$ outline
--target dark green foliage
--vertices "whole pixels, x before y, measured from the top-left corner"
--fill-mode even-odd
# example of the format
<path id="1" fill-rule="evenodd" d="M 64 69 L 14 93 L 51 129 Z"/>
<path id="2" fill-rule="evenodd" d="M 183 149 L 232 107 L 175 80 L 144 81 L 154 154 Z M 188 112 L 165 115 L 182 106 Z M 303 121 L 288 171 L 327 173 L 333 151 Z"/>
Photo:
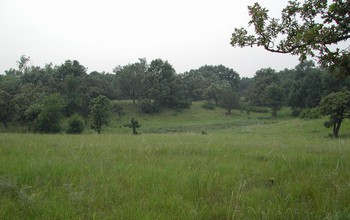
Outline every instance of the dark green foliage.
<path id="1" fill-rule="evenodd" d="M 350 118 L 350 92 L 348 91 L 342 91 L 344 92 L 340 92 L 332 93 L 325 97 L 321 100 L 319 109 L 321 114 L 324 115 L 329 115 L 329 121 L 325 123 L 325 127 L 329 127 L 333 126 L 333 135 L 334 137 L 338 137 L 339 131 L 342 123 L 345 118 Z"/>
<path id="2" fill-rule="evenodd" d="M 14 114 L 14 106 L 12 100 L 12 98 L 10 94 L 3 90 L 0 90 L 0 119 L 3 124 L 7 129 L 8 125 L 8 121 L 9 123 L 11 121 Z"/>
<path id="3" fill-rule="evenodd" d="M 215 104 L 206 102 L 206 103 L 203 104 L 202 107 L 203 108 L 207 110 L 213 110 L 217 107 L 216 106 Z"/>
<path id="4" fill-rule="evenodd" d="M 130 124 L 123 125 L 126 127 L 132 128 L 132 131 L 133 135 L 137 135 L 138 133 L 136 130 L 136 129 L 141 127 L 141 125 L 139 125 L 138 121 L 133 117 L 132 116 Z"/>
<path id="5" fill-rule="evenodd" d="M 219 102 L 221 107 L 225 108 L 227 110 L 227 114 L 231 114 L 231 109 L 238 108 L 239 106 L 239 98 L 236 92 L 233 91 L 233 89 L 229 88 L 223 92 L 220 97 L 220 101 Z"/>
<path id="6" fill-rule="evenodd" d="M 268 86 L 274 83 L 278 85 L 280 81 L 278 75 L 275 70 L 271 69 L 272 68 L 268 68 L 266 69 L 262 69 L 256 72 L 255 77 L 254 75 L 254 80 L 250 85 L 250 86 L 247 91 L 246 94 L 247 101 L 251 101 L 252 105 L 259 106 L 265 106 L 265 103 L 266 99 L 264 95 L 265 95 L 265 91 Z"/>
<path id="7" fill-rule="evenodd" d="M 268 113 L 269 111 L 270 110 L 266 107 L 254 106 L 250 106 L 249 108 L 250 112 L 261 113 Z"/>
<path id="8" fill-rule="evenodd" d="M 284 96 L 283 89 L 279 86 L 276 84 L 271 84 L 266 88 L 265 95 L 265 102 L 267 106 L 271 108 L 271 113 L 273 117 L 275 117 L 277 116 L 277 112 L 281 109 L 284 103 Z"/>
<path id="9" fill-rule="evenodd" d="M 36 132 L 45 133 L 58 133 L 61 129 L 60 120 L 62 116 L 62 101 L 59 94 L 52 94 L 44 99 L 43 106 L 42 104 L 42 109 L 36 120 L 35 119 L 34 129 Z"/>
<path id="10" fill-rule="evenodd" d="M 69 127 L 67 131 L 68 134 L 81 134 L 84 130 L 84 122 L 82 118 L 77 114 L 75 114 L 71 116 L 69 120 Z"/>
<path id="11" fill-rule="evenodd" d="M 288 103 L 294 111 L 294 115 L 298 115 L 304 108 L 312 108 L 316 107 L 319 103 L 321 99 L 322 95 L 322 71 L 319 69 L 314 67 L 314 63 L 310 61 L 308 62 L 300 63 L 292 72 L 293 77 L 288 96 Z"/>
<path id="12" fill-rule="evenodd" d="M 316 119 L 320 117 L 320 113 L 318 108 L 308 108 L 303 110 L 302 110 L 299 115 L 299 118 L 304 119 Z"/>
<path id="13" fill-rule="evenodd" d="M 118 92 L 119 96 L 125 99 L 132 99 L 134 104 L 136 100 L 140 98 L 143 92 L 144 88 L 144 80 L 145 74 L 148 68 L 148 65 L 145 59 L 140 59 L 138 63 L 130 64 L 122 67 L 118 67 L 114 69 L 115 74 L 116 72 L 117 84 Z"/>
<path id="14" fill-rule="evenodd" d="M 28 125 L 28 130 L 31 131 L 32 126 L 36 124 L 35 123 L 37 119 L 43 108 L 42 104 L 36 103 L 34 104 L 33 104 L 27 108 L 24 114 Z"/>
<path id="15" fill-rule="evenodd" d="M 118 116 L 118 120 L 122 119 L 120 118 L 126 113 L 123 111 L 123 107 L 117 103 L 113 103 L 111 107 L 111 110 L 112 112 L 117 114 Z"/>
<path id="16" fill-rule="evenodd" d="M 96 133 L 100 134 L 103 125 L 107 125 L 109 120 L 110 112 L 110 100 L 104 96 L 100 95 L 92 100 L 91 113 L 93 120 L 93 128 L 98 132 Z"/>
<path id="17" fill-rule="evenodd" d="M 157 102 L 149 100 L 143 99 L 144 100 L 139 100 L 138 105 L 140 112 L 150 114 L 152 114 L 160 112 L 160 106 Z"/>

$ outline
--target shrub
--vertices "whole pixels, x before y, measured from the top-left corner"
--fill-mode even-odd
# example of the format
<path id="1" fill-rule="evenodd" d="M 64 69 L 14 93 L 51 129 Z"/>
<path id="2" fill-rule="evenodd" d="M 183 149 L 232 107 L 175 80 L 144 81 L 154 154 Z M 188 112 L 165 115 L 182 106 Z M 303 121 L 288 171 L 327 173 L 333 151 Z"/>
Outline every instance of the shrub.
<path id="1" fill-rule="evenodd" d="M 156 102 L 149 100 L 140 100 L 138 104 L 139 109 L 142 113 L 146 113 L 150 114 L 157 113 L 160 111 L 160 105 Z"/>
<path id="2" fill-rule="evenodd" d="M 207 110 L 214 110 L 216 106 L 215 104 L 209 103 L 208 102 L 204 104 L 203 103 L 202 108 L 203 108 Z"/>
<path id="3" fill-rule="evenodd" d="M 304 119 L 316 119 L 320 117 L 320 114 L 318 109 L 316 108 L 307 108 L 300 112 L 299 117 L 299 118 Z"/>
<path id="4" fill-rule="evenodd" d="M 62 101 L 59 95 L 58 94 L 54 94 L 45 98 L 42 109 L 36 120 L 35 119 L 34 129 L 36 132 L 45 133 L 58 133 L 61 129 L 60 120 L 62 116 L 61 112 L 62 108 Z"/>
<path id="5" fill-rule="evenodd" d="M 271 112 L 269 110 L 269 108 L 265 107 L 254 106 L 250 106 L 249 108 L 250 112 L 261 113 L 267 113 Z"/>
<path id="6" fill-rule="evenodd" d="M 69 120 L 69 127 L 67 131 L 68 134 L 81 134 L 84 130 L 84 124 L 83 120 L 78 114 L 74 114 Z"/>

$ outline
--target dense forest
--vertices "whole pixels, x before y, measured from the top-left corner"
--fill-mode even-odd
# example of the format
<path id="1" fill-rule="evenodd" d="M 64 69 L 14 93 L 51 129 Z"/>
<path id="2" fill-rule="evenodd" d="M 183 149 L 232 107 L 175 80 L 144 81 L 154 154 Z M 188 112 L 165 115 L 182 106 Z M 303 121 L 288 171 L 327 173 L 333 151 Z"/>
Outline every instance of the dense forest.
<path id="1" fill-rule="evenodd" d="M 258 70 L 253 78 L 240 77 L 238 73 L 233 70 L 222 65 L 214 66 L 207 65 L 182 73 L 177 73 L 169 62 L 159 59 L 154 60 L 149 63 L 145 59 L 141 59 L 137 62 L 123 66 L 117 66 L 112 73 L 100 72 L 87 72 L 87 68 L 75 60 L 68 60 L 60 65 L 47 64 L 43 67 L 29 65 L 29 57 L 23 56 L 17 61 L 18 69 L 11 69 L 0 75 L 0 118 L 6 130 L 9 123 L 22 126 L 26 125 L 30 131 L 36 132 L 53 133 L 60 131 L 59 120 L 63 117 L 75 118 L 71 124 L 77 123 L 80 119 L 86 123 L 89 118 L 94 118 L 94 127 L 99 133 L 102 125 L 109 119 L 104 117 L 110 113 L 117 114 L 122 111 L 122 107 L 115 105 L 110 106 L 110 100 L 132 100 L 142 113 L 156 113 L 165 108 L 183 109 L 190 107 L 192 101 L 206 101 L 203 107 L 209 109 L 219 106 L 225 108 L 229 114 L 232 109 L 240 109 L 246 111 L 264 111 L 268 107 L 273 117 L 277 117 L 278 111 L 284 106 L 292 107 L 294 116 L 307 117 L 318 117 L 319 113 L 318 107 L 322 98 L 336 92 L 350 90 L 350 78 L 339 78 L 318 67 L 311 61 L 302 62 L 293 69 L 278 71 L 270 68 Z M 73 126 L 71 133 L 75 133 Z"/>

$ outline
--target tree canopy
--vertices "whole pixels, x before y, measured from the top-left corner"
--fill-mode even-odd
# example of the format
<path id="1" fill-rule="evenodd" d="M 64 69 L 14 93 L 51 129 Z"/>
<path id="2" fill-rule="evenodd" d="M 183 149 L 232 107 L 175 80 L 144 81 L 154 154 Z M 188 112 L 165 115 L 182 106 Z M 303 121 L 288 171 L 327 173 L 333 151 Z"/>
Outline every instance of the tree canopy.
<path id="1" fill-rule="evenodd" d="M 344 46 L 338 43 L 346 41 L 350 38 L 350 5 L 348 0 L 306 0 L 302 2 L 295 0 L 291 0 L 288 4 L 282 11 L 282 15 L 280 19 L 270 17 L 268 13 L 269 11 L 258 3 L 248 7 L 249 13 L 251 19 L 248 24 L 254 26 L 255 34 L 249 34 L 247 29 L 243 28 L 235 28 L 234 32 L 231 39 L 231 45 L 240 47 L 251 46 L 260 46 L 271 52 L 292 54 L 298 55 L 301 61 L 305 60 L 309 57 L 316 58 L 322 66 L 328 68 L 332 71 L 342 75 L 350 75 L 350 57 L 348 44 Z"/>

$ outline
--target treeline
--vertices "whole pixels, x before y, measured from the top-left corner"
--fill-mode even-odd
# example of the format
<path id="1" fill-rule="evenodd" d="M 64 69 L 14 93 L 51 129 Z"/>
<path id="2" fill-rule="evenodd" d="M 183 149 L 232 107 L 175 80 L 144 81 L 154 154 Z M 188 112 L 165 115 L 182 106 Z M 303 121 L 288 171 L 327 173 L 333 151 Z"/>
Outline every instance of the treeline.
<path id="1" fill-rule="evenodd" d="M 22 56 L 18 62 L 18 69 L 10 69 L 0 76 L 0 120 L 6 128 L 10 122 L 26 125 L 33 131 L 54 133 L 60 131 L 59 118 L 63 116 L 76 118 L 72 122 L 77 122 L 77 115 L 83 119 L 86 125 L 88 118 L 98 118 L 96 111 L 99 101 L 109 106 L 109 100 L 132 100 L 142 113 L 156 113 L 165 108 L 183 109 L 190 107 L 192 101 L 207 100 L 205 108 L 214 108 L 218 106 L 226 108 L 229 114 L 232 108 L 240 108 L 249 112 L 256 110 L 260 107 L 269 107 L 273 116 L 277 115 L 278 110 L 283 106 L 291 106 L 296 117 L 304 110 L 318 106 L 322 98 L 337 91 L 350 90 L 350 79 L 340 79 L 315 66 L 313 62 L 305 62 L 300 64 L 293 69 L 288 69 L 278 72 L 272 69 L 260 69 L 253 78 L 240 78 L 239 74 L 233 70 L 224 66 L 204 66 L 184 73 L 178 74 L 169 62 L 158 59 L 154 60 L 149 63 L 144 58 L 135 63 L 117 67 L 110 73 L 96 71 L 88 73 L 86 68 L 77 61 L 68 60 L 58 66 L 48 64 L 43 67 L 29 66 L 29 57 Z M 94 122 L 94 126 L 99 133 L 103 122 Z M 113 106 L 114 112 L 121 112 L 120 106 Z M 58 126 L 44 127 L 54 123 Z M 105 109 L 103 115 L 109 115 Z"/>

